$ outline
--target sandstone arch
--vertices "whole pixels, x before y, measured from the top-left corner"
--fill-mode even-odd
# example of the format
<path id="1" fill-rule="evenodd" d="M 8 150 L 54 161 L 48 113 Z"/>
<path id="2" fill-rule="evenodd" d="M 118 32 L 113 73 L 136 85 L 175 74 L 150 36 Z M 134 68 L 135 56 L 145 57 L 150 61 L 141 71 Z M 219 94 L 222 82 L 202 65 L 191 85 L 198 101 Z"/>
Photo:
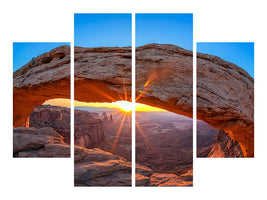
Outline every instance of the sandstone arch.
<path id="1" fill-rule="evenodd" d="M 253 103 L 254 96 L 253 79 L 245 71 L 233 64 L 222 60 L 220 58 L 208 55 L 198 54 L 198 107 L 197 117 L 215 128 L 225 130 L 232 138 L 240 143 L 244 155 L 250 157 L 254 155 L 254 126 Z M 192 52 L 173 45 L 151 44 L 136 48 L 136 96 L 138 102 L 165 109 L 169 111 L 191 117 L 193 108 L 192 102 L 193 98 L 192 89 Z M 74 74 L 75 86 L 75 100 L 87 102 L 111 102 L 131 97 L 131 47 L 119 48 L 87 48 L 75 47 L 75 70 Z M 62 46 L 36 58 L 35 67 L 31 62 L 14 73 L 14 127 L 27 126 L 27 118 L 35 106 L 42 104 L 45 100 L 53 98 L 69 98 L 70 94 L 69 89 L 69 66 L 70 50 L 68 46 Z"/>
<path id="2" fill-rule="evenodd" d="M 34 107 L 43 104 L 46 100 L 56 98 L 70 98 L 70 50 L 69 46 L 62 46 L 47 53 L 41 55 L 35 58 L 33 62 L 31 61 L 27 64 L 13 73 L 13 127 L 19 127 L 28 126 L 28 118 Z"/>
<path id="3" fill-rule="evenodd" d="M 129 101 L 131 92 L 131 48 L 94 48 L 90 49 L 77 47 L 75 50 L 75 100 L 86 102 L 112 102 L 128 98 Z M 18 70 L 13 75 L 13 127 L 19 127 L 28 126 L 28 117 L 34 108 L 36 106 L 40 105 L 49 99 L 58 98 L 70 98 L 70 50 L 69 46 L 61 46 L 47 53 L 41 55 L 35 58 L 34 66 L 32 61 L 27 64 Z M 97 68 L 94 66 L 100 66 Z"/>

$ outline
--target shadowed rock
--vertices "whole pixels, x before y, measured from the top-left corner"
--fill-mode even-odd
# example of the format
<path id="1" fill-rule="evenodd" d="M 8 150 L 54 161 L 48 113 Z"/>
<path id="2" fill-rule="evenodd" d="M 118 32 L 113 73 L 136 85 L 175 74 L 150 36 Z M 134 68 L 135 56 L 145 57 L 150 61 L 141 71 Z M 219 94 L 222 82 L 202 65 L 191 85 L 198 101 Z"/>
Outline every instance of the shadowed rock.
<path id="1" fill-rule="evenodd" d="M 54 129 L 47 127 L 42 128 L 38 129 L 34 128 L 18 127 L 20 128 L 14 128 L 13 133 L 13 151 L 14 157 L 70 157 L 70 147 L 63 142 L 63 137 L 57 133 Z"/>

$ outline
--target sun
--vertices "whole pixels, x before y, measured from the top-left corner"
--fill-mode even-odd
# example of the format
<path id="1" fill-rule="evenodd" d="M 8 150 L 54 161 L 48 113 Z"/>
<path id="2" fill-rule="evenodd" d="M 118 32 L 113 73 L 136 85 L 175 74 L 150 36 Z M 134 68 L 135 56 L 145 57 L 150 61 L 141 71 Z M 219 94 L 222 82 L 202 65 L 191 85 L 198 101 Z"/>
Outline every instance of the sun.
<path id="1" fill-rule="evenodd" d="M 129 112 L 132 111 L 132 103 L 127 101 L 117 101 L 116 104 L 118 104 L 119 108 L 125 112 Z"/>

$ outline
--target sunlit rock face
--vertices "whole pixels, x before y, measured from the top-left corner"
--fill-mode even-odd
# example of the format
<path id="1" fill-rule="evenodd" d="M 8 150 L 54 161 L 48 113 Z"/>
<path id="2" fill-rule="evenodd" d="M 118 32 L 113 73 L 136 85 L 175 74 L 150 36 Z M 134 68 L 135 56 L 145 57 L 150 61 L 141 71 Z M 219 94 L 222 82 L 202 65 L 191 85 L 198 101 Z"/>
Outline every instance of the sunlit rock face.
<path id="1" fill-rule="evenodd" d="M 135 175 L 136 182 L 136 186 L 156 186 L 160 187 L 169 186 L 167 187 L 174 186 L 193 186 L 193 170 L 189 170 L 186 173 L 179 176 L 172 174 L 156 173 L 148 167 L 142 165 L 136 164 L 136 177 Z"/>
<path id="2" fill-rule="evenodd" d="M 207 157 L 244 157 L 243 153 L 240 146 L 238 142 L 231 139 L 231 138 L 225 131 L 221 130 L 220 130 L 210 151 Z"/>
<path id="3" fill-rule="evenodd" d="M 198 66 L 197 117 L 217 129 L 225 130 L 231 138 L 239 143 L 245 156 L 251 158 L 254 154 L 254 116 L 253 112 L 254 92 L 254 80 L 244 70 L 233 64 L 214 56 L 198 54 L 197 62 Z M 192 82 L 193 66 L 192 52 L 173 45 L 151 44 L 136 48 L 136 97 L 138 102 L 165 109 L 172 112 L 192 117 L 193 103 L 193 86 Z M 75 66 L 74 80 L 75 84 L 75 100 L 86 102 L 113 102 L 119 100 L 129 100 L 131 95 L 131 48 L 109 48 L 105 47 L 97 48 L 86 48 L 76 47 L 74 56 Z M 40 105 L 46 100 L 54 98 L 70 98 L 70 79 L 69 66 L 70 50 L 68 46 L 61 46 L 36 58 L 34 66 L 31 61 L 13 74 L 14 80 L 14 127 L 27 126 L 27 120 L 34 107 Z"/>

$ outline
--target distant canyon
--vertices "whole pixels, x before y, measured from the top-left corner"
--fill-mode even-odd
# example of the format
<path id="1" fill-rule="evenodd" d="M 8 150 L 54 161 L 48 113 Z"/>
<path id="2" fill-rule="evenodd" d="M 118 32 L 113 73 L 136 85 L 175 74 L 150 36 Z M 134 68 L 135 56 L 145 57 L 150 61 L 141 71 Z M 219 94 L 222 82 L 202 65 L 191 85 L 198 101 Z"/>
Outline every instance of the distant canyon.
<path id="1" fill-rule="evenodd" d="M 171 174 L 177 177 L 184 177 L 187 183 L 192 182 L 193 178 L 192 172 L 193 146 L 193 141 L 192 119 L 169 112 L 137 112 L 136 121 L 137 119 L 136 136 L 136 163 L 149 169 L 158 174 Z M 105 152 L 109 152 L 122 158 L 131 163 L 131 118 L 129 114 L 125 117 L 123 123 L 123 115 L 119 112 L 110 111 L 104 112 L 91 112 L 75 109 L 74 116 L 74 142 L 77 147 L 88 149 L 100 149 Z M 240 147 L 235 144 L 228 135 L 211 127 L 204 122 L 198 121 L 197 150 L 198 157 L 230 157 L 243 157 Z M 70 145 L 70 109 L 65 107 L 45 105 L 42 105 L 35 108 L 30 116 L 30 126 L 39 129 L 43 127 L 51 127 L 61 136 L 64 143 Z M 229 154 L 229 148 L 233 150 Z M 151 183 L 144 181 L 146 185 Z"/>

